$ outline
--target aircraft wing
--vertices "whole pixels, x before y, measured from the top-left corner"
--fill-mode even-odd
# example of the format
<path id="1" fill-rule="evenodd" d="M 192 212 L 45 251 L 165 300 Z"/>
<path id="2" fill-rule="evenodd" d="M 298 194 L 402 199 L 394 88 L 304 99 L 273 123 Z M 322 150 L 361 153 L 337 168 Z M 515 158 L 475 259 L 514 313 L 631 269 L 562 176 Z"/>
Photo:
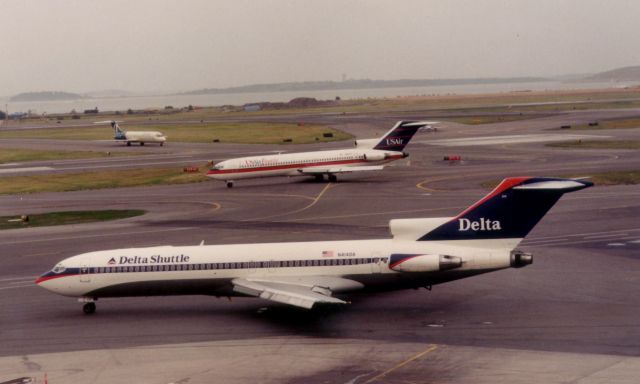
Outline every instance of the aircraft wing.
<path id="1" fill-rule="evenodd" d="M 302 277 L 283 277 L 271 279 L 257 278 L 237 278 L 232 280 L 233 287 L 234 291 L 248 295 L 295 306 L 310 309 L 317 303 L 334 304 L 346 304 L 347 302 L 331 296 L 333 292 L 337 291 L 341 292 L 363 288 L 363 284 L 355 281 L 338 277 L 328 276 L 306 276 Z"/>
<path id="2" fill-rule="evenodd" d="M 311 175 L 320 174 L 328 174 L 343 173 L 361 171 L 374 171 L 381 170 L 385 167 L 381 165 L 379 166 L 365 166 L 343 167 L 310 167 L 298 169 L 301 174 L 307 174 Z"/>

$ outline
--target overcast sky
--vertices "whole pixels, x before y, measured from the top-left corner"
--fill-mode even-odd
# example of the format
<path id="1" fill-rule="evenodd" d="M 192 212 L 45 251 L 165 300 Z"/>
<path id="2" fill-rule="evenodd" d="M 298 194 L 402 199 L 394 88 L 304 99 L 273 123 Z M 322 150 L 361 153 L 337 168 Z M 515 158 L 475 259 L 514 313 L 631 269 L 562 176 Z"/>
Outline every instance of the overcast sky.
<path id="1" fill-rule="evenodd" d="M 225 1 L 203 0 L 110 0 L 0 0 L 0 96 L 29 91 L 54 90 L 77 92 L 116 89 L 134 91 L 173 91 L 291 81 L 342 80 L 342 76 L 375 79 L 537 76 L 596 72 L 640 63 L 640 1 L 634 0 L 501 0 L 333 1 L 237 0 Z"/>

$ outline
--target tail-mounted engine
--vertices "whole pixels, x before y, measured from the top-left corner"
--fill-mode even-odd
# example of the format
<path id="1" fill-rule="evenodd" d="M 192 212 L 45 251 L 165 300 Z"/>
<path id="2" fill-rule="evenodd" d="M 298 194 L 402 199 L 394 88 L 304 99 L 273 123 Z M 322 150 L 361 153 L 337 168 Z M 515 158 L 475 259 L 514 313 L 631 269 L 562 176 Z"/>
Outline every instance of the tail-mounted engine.
<path id="1" fill-rule="evenodd" d="M 393 254 L 390 258 L 390 269 L 400 272 L 428 272 L 443 271 L 457 268 L 462 266 L 463 262 L 460 257 L 446 255 L 428 254 L 419 255 L 409 254 Z"/>
<path id="2" fill-rule="evenodd" d="M 533 260 L 533 255 L 530 253 L 523 252 L 519 250 L 512 250 L 510 257 L 510 266 L 514 268 L 520 268 L 532 264 Z"/>

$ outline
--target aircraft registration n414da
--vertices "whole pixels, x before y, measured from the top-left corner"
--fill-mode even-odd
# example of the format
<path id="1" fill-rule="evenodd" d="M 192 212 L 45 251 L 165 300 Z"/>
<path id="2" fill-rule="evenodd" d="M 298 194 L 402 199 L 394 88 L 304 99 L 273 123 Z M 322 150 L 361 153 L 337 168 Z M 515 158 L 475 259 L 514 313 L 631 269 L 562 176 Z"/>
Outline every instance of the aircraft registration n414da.
<path id="1" fill-rule="evenodd" d="M 592 183 L 581 180 L 549 178 L 518 177 L 505 179 L 489 194 L 454 218 L 395 219 L 390 222 L 392 239 L 223 245 L 167 246 L 121 249 L 91 252 L 67 258 L 36 280 L 38 285 L 57 294 L 74 297 L 85 303 L 83 309 L 85 313 L 94 313 L 98 298 L 172 295 L 251 296 L 309 309 L 318 304 L 346 304 L 344 296 L 354 292 L 381 291 L 425 287 L 511 267 L 523 267 L 532 263 L 532 255 L 515 249 L 518 244 L 564 193 L 590 187 Z"/>
<path id="2" fill-rule="evenodd" d="M 329 181 L 336 181 L 338 173 L 381 170 L 386 163 L 407 157 L 407 153 L 403 152 L 404 148 L 419 129 L 438 122 L 414 121 L 400 121 L 381 138 L 360 140 L 356 140 L 356 148 L 350 149 L 319 151 L 246 157 L 226 160 L 214 165 L 207 174 L 208 177 L 225 181 L 229 188 L 233 186 L 233 180 L 280 176 L 312 176 L 321 181 L 326 174 Z"/>

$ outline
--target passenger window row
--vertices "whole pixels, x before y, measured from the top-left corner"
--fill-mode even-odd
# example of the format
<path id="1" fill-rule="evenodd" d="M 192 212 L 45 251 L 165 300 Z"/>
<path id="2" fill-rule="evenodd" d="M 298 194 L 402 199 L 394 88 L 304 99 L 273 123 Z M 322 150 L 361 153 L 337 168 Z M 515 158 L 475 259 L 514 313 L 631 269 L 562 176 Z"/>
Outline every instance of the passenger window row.
<path id="1" fill-rule="evenodd" d="M 191 264 L 144 265 L 108 267 L 100 267 L 92 268 L 91 272 L 99 274 L 105 273 L 151 272 L 172 271 L 203 270 L 217 270 L 240 269 L 273 268 L 307 267 L 326 266 L 359 265 L 364 264 L 377 263 L 382 260 L 386 263 L 386 258 L 348 258 L 343 259 L 324 259 L 302 260 L 268 261 L 244 262 L 211 263 Z"/>

